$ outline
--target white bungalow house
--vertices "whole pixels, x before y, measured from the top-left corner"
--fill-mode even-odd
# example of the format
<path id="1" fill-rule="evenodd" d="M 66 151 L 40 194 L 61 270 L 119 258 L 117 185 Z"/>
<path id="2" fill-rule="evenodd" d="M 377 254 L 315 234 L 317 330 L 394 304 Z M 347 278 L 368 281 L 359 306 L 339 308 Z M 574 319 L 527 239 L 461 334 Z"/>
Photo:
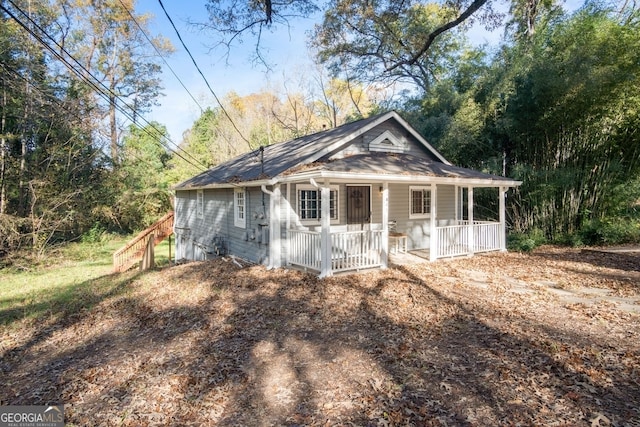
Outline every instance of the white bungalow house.
<path id="1" fill-rule="evenodd" d="M 198 260 L 217 255 L 229 254 L 274 268 L 291 266 L 315 272 L 324 277 L 339 272 L 388 266 L 390 251 L 427 250 L 431 260 L 486 251 L 505 250 L 505 194 L 508 188 L 520 185 L 518 181 L 452 165 L 415 130 L 395 112 L 388 112 L 321 132 L 265 147 L 221 164 L 175 186 L 175 211 L 176 259 Z M 497 187 L 499 213 L 493 221 L 474 221 L 474 187 Z"/>

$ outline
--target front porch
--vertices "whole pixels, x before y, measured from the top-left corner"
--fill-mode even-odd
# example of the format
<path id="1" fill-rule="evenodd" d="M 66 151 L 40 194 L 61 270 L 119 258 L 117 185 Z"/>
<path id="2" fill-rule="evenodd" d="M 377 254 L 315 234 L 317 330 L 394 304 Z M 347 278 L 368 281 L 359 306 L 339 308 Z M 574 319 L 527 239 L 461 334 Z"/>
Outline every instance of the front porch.
<path id="1" fill-rule="evenodd" d="M 448 257 L 467 256 L 482 252 L 506 250 L 506 233 L 505 196 L 509 187 L 480 180 L 466 185 L 460 180 L 427 178 L 423 181 L 399 176 L 395 181 L 355 178 L 346 175 L 317 182 L 314 177 L 303 179 L 296 175 L 283 185 L 275 185 L 272 190 L 262 189 L 270 198 L 270 211 L 273 215 L 270 237 L 269 267 L 290 266 L 317 273 L 321 278 L 344 272 L 388 267 L 390 255 L 395 252 L 418 250 L 428 253 L 430 261 Z M 494 198 L 493 209 L 482 209 L 474 203 L 474 191 L 480 188 L 492 191 L 483 195 L 485 200 Z M 485 213 L 474 217 L 476 209 Z"/>
<path id="2" fill-rule="evenodd" d="M 371 224 L 371 229 L 358 231 L 345 231 L 340 227 L 330 227 L 329 231 L 330 251 L 322 251 L 322 231 L 288 230 L 287 235 L 289 249 L 287 264 L 318 273 L 323 277 L 337 273 L 375 268 L 386 268 L 389 263 L 389 257 L 398 250 L 389 244 L 388 230 L 385 231 L 382 224 Z M 504 228 L 499 222 L 483 221 L 470 222 L 465 220 L 453 225 L 439 226 L 435 227 L 436 244 L 429 248 L 420 249 L 421 257 L 430 260 L 460 256 L 468 256 L 475 253 L 504 250 Z"/>

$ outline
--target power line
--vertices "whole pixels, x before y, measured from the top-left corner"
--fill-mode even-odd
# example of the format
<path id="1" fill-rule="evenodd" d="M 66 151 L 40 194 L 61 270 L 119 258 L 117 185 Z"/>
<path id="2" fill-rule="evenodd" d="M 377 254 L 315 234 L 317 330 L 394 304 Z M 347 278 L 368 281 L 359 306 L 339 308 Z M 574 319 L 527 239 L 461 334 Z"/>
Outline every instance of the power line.
<path id="1" fill-rule="evenodd" d="M 250 141 L 244 136 L 226 110 L 216 94 L 215 93 L 212 88 L 190 51 L 183 40 L 179 32 L 172 19 L 165 8 L 162 0 L 158 0 L 161 7 L 165 15 L 171 24 L 180 42 L 192 61 L 197 70 L 203 79 L 207 87 L 211 93 L 225 115 L 232 125 L 235 130 L 239 135 L 248 145 L 250 150 L 252 149 Z"/>
<path id="2" fill-rule="evenodd" d="M 163 56 L 159 50 L 135 17 L 122 0 L 118 0 L 122 6 L 127 12 L 133 21 L 140 30 L 149 43 L 154 49 L 160 58 L 178 81 L 194 102 L 200 109 L 201 113 L 203 113 L 204 109 L 188 89 L 183 82 L 170 65 Z"/>
<path id="3" fill-rule="evenodd" d="M 82 122 L 84 118 L 78 115 L 76 111 L 70 110 L 68 105 L 62 100 L 57 97 L 52 93 L 47 92 L 37 85 L 31 84 L 28 79 L 19 72 L 5 63 L 0 63 L 0 67 L 13 74 L 20 79 L 27 83 L 30 83 L 30 87 L 34 89 L 54 103 L 67 113 L 71 115 L 71 117 L 81 122 Z M 150 166 L 153 166 L 149 160 L 141 158 L 135 154 L 130 153 L 136 160 L 145 163 Z M 95 158 L 97 151 L 90 157 Z"/>
<path id="4" fill-rule="evenodd" d="M 90 85 L 98 95 L 111 104 L 111 97 L 114 98 L 113 105 L 117 110 L 133 123 L 137 125 L 135 117 L 116 102 L 119 100 L 132 111 L 136 111 L 107 87 L 62 46 L 41 27 L 25 12 L 11 0 L 7 0 L 11 5 L 24 16 L 43 34 L 49 38 L 58 48 L 77 64 L 78 69 L 63 56 L 54 49 L 38 34 L 16 16 L 8 9 L 0 3 L 0 8 L 13 19 L 68 68 L 82 80 Z M 156 131 L 157 135 L 152 134 L 146 127 L 138 126 L 158 143 L 192 166 L 206 171 L 207 167 L 189 153 L 176 144 L 153 124 L 149 122 L 142 116 L 137 116 L 145 123 Z M 190 161 L 162 141 L 158 136 L 162 137 L 200 164 L 199 166 Z M 94 80 L 88 78 L 82 71 L 83 71 Z"/>

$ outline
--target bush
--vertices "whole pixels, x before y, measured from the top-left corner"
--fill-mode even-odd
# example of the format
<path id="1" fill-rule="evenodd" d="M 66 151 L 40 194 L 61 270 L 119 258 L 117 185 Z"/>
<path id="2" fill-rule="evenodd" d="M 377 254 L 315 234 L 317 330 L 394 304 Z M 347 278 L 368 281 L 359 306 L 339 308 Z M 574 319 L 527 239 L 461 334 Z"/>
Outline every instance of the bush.
<path id="1" fill-rule="evenodd" d="M 640 220 L 635 218 L 613 218 L 602 220 L 594 220 L 587 223 L 579 232 L 577 238 L 586 245 L 609 245 L 631 243 L 640 243 Z"/>
<path id="2" fill-rule="evenodd" d="M 90 230 L 84 233 L 81 237 L 81 242 L 90 244 L 101 243 L 105 239 L 106 233 L 106 229 L 99 223 L 95 223 Z"/>
<path id="3" fill-rule="evenodd" d="M 529 252 L 541 245 L 547 243 L 547 240 L 543 232 L 539 229 L 534 229 L 527 233 L 513 233 L 508 235 L 507 241 L 508 249 L 511 250 L 525 252 Z"/>

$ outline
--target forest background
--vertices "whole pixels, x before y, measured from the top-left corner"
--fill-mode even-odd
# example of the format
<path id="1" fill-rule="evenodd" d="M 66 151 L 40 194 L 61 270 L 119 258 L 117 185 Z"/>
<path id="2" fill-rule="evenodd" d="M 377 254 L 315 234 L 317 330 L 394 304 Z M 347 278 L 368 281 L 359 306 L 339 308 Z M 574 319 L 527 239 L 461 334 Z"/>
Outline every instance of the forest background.
<path id="1" fill-rule="evenodd" d="M 511 0 L 504 12 L 492 0 L 412 1 L 331 0 L 323 5 L 307 0 L 240 3 L 206 0 L 210 16 L 199 27 L 226 46 L 243 37 L 255 43 L 256 61 L 269 64 L 259 45 L 261 32 L 284 27 L 296 17 L 322 12 L 323 19 L 307 37 L 317 67 L 313 73 L 292 74 L 280 88 L 269 88 L 246 97 L 230 92 L 214 108 L 206 108 L 177 144 L 168 137 L 165 125 L 143 118 L 161 95 L 161 60 L 175 50 L 163 35 L 149 35 L 149 16 L 135 14 L 134 0 L 5 0 L 0 3 L 0 258 L 25 251 L 44 256 L 50 248 L 67 242 L 100 240 L 107 232 L 130 233 L 144 228 L 171 208 L 171 185 L 243 152 L 331 127 L 394 108 L 425 136 L 451 163 L 521 180 L 523 185 L 509 193 L 507 208 L 512 243 L 523 250 L 548 241 L 577 245 L 640 242 L 640 13 L 635 2 L 588 2 L 570 14 L 553 0 Z M 473 46 L 466 37 L 472 24 L 505 29 L 500 47 Z M 487 197 L 485 217 L 496 213 L 495 197 Z"/>

